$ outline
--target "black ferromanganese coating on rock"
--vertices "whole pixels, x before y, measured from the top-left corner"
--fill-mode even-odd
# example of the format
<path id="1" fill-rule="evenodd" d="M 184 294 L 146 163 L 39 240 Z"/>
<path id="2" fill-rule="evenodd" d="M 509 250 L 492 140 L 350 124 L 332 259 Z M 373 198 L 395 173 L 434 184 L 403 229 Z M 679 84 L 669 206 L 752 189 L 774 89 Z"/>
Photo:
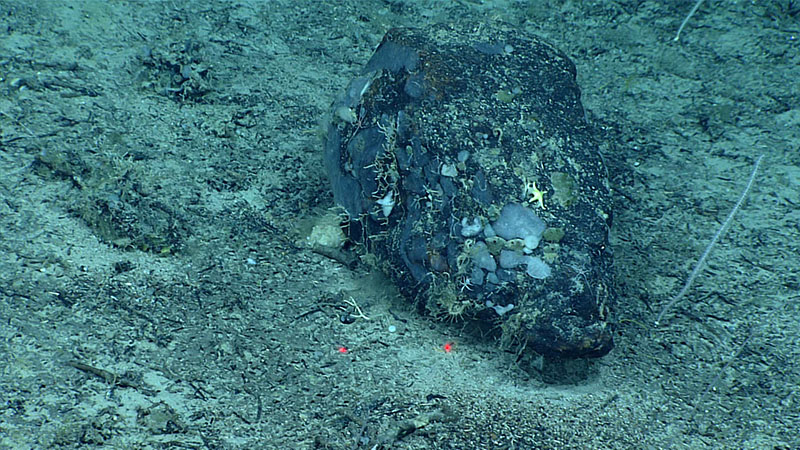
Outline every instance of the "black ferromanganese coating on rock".
<path id="1" fill-rule="evenodd" d="M 604 356 L 613 346 L 607 318 L 613 296 L 611 255 L 607 248 L 611 213 L 607 172 L 585 118 L 573 63 L 562 53 L 540 39 L 494 25 L 458 28 L 442 25 L 424 29 L 394 29 L 388 32 L 363 71 L 333 105 L 325 142 L 325 163 L 336 201 L 346 212 L 349 236 L 393 278 L 402 293 L 432 314 L 443 319 L 461 318 L 502 333 L 506 345 L 524 345 L 545 356 L 567 358 Z"/>

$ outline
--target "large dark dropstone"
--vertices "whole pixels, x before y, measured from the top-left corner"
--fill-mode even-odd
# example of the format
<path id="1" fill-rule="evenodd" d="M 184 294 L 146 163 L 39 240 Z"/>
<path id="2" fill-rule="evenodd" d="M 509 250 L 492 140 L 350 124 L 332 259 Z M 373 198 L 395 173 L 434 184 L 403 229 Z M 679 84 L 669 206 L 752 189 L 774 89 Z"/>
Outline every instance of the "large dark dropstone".
<path id="1" fill-rule="evenodd" d="M 336 202 L 346 210 L 349 236 L 393 278 L 403 294 L 438 318 L 468 320 L 487 330 L 501 330 L 506 345 L 520 344 L 548 357 L 601 357 L 613 347 L 607 318 L 613 297 L 611 254 L 607 248 L 611 213 L 607 172 L 585 118 L 573 63 L 561 52 L 540 39 L 494 25 L 458 28 L 443 25 L 424 29 L 394 29 L 389 31 L 359 77 L 353 79 L 342 96 L 333 103 L 325 144 L 325 162 Z"/>

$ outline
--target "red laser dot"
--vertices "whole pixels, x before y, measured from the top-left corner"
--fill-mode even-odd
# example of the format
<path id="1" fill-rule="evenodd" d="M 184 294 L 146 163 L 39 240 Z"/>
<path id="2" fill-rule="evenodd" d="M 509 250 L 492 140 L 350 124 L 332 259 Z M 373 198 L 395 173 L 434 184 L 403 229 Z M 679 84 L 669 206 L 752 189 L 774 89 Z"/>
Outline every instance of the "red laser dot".
<path id="1" fill-rule="evenodd" d="M 450 353 L 453 349 L 453 344 L 452 342 L 448 342 L 444 344 L 443 349 L 446 353 Z"/>
<path id="2" fill-rule="evenodd" d="M 338 352 L 342 354 L 344 354 L 348 353 L 348 348 L 344 346 L 340 346 L 338 349 Z"/>

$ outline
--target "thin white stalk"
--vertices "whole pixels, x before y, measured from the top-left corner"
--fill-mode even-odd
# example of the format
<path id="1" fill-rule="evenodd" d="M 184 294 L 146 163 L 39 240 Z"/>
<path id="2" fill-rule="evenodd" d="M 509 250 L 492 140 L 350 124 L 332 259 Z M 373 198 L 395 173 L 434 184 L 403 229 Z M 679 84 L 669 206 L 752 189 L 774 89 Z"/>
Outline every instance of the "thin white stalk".
<path id="1" fill-rule="evenodd" d="M 681 33 L 687 23 L 701 5 L 704 0 L 698 0 L 694 6 L 686 17 L 681 24 L 673 40 L 675 41 L 679 41 Z"/>
<path id="2" fill-rule="evenodd" d="M 702 269 L 706 259 L 709 255 L 712 249 L 727 228 L 734 216 L 741 206 L 753 184 L 759 167 L 764 155 L 762 154 L 757 160 L 753 169 L 746 187 L 742 193 L 736 204 L 712 239 L 700 258 L 680 292 L 671 299 L 663 308 L 655 320 L 655 325 L 658 326 L 666 312 L 685 295 L 692 285 L 696 277 Z"/>

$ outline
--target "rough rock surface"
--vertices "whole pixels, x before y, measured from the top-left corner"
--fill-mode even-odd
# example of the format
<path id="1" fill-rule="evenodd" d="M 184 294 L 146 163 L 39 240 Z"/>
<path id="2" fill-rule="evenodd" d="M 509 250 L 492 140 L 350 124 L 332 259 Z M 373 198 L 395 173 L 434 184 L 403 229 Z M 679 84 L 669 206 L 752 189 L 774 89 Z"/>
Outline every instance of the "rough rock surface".
<path id="1" fill-rule="evenodd" d="M 613 347 L 607 316 L 613 299 L 611 254 L 607 247 L 611 213 L 607 171 L 585 118 L 573 63 L 561 52 L 540 39 L 500 28 L 440 25 L 423 29 L 394 29 L 388 32 L 360 76 L 353 79 L 342 96 L 333 103 L 325 143 L 325 161 L 336 201 L 346 212 L 349 236 L 377 260 L 379 266 L 391 275 L 404 295 L 438 318 L 469 320 L 488 330 L 502 330 L 505 345 L 522 344 L 548 357 L 601 357 Z M 519 227 L 519 237 L 509 239 L 507 230 L 509 225 Z M 531 224 L 544 222 L 544 231 Z"/>

